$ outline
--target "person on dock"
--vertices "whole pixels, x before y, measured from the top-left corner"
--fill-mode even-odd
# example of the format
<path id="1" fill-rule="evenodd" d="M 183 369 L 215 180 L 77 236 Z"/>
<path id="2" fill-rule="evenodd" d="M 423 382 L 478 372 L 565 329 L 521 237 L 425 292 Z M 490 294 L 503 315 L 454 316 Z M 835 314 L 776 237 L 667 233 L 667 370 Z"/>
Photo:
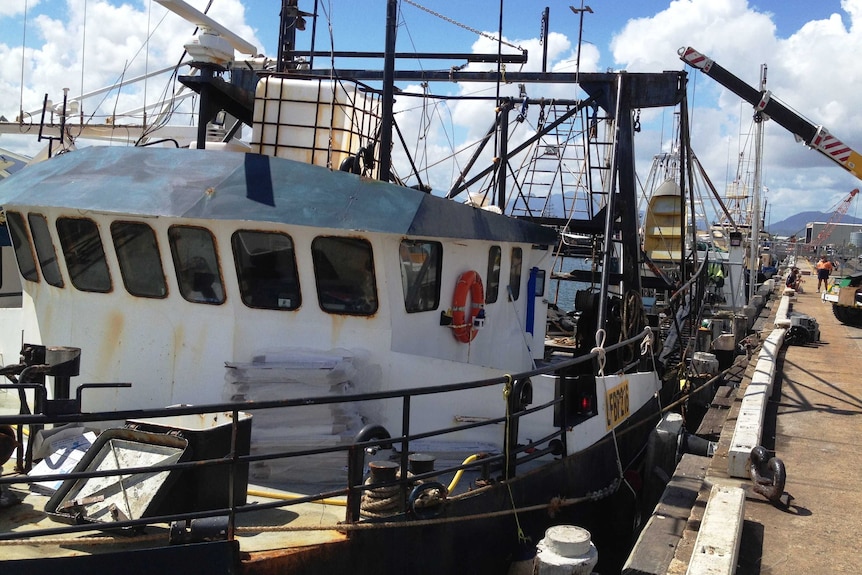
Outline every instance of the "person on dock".
<path id="1" fill-rule="evenodd" d="M 820 258 L 816 265 L 818 284 L 817 289 L 819 293 L 821 290 L 821 282 L 823 286 L 823 292 L 828 288 L 828 279 L 833 269 L 833 264 L 828 259 L 827 255 L 823 254 Z"/>
<path id="2" fill-rule="evenodd" d="M 801 293 L 801 280 L 798 267 L 792 267 L 790 272 L 787 276 L 786 281 L 786 287 L 794 290 Z"/>

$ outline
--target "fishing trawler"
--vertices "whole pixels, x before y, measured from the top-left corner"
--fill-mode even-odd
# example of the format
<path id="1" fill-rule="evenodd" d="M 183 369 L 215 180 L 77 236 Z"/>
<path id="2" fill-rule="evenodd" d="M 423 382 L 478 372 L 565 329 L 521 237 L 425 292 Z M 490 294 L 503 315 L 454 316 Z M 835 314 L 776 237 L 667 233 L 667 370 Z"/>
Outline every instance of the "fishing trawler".
<path id="1" fill-rule="evenodd" d="M 578 524 L 589 529 L 610 573 L 638 526 L 646 440 L 662 414 L 656 334 L 647 328 L 640 299 L 632 114 L 634 109 L 677 105 L 685 96 L 684 72 L 579 74 L 507 73 L 507 81 L 566 82 L 587 95 L 567 102 L 572 114 L 601 112 L 609 135 L 609 176 L 591 199 L 589 218 L 566 218 L 565 233 L 591 236 L 601 258 L 593 275 L 597 288 L 579 296 L 578 335 L 570 346 L 546 344 L 547 289 L 559 240 L 557 228 L 456 201 L 457 185 L 444 197 L 394 181 L 390 160 L 392 75 L 387 73 L 379 90 L 362 83 L 371 78 L 277 65 L 273 70 L 234 59 L 210 24 L 190 46 L 198 74 L 179 79 L 200 94 L 198 137 L 192 147 L 88 147 L 52 157 L 0 182 L 0 196 L 22 284 L 22 307 L 4 309 L 3 372 L 21 407 L 0 421 L 16 430 L 15 472 L 0 479 L 7 507 L 0 509 L 3 573 L 159 573 L 176 568 L 237 573 L 500 573 L 532 549 L 550 524 Z M 221 111 L 253 128 L 250 141 L 207 142 L 207 125 Z M 500 73 L 447 70 L 437 75 L 449 81 L 499 81 Z M 506 207 L 506 157 L 497 164 L 495 205 Z M 77 429 L 87 443 L 54 452 L 51 433 L 69 438 Z M 515 99 L 494 100 L 497 127 L 506 127 Z M 387 56 L 394 59 L 395 20 L 387 22 Z M 478 181 L 465 172 L 458 180 L 462 190 Z M 58 452 L 70 466 L 47 465 Z"/>
<path id="2" fill-rule="evenodd" d="M 643 225 L 640 230 L 643 244 L 644 301 L 650 323 L 659 329 L 663 346 L 658 358 L 667 368 L 665 378 L 669 381 L 683 373 L 679 398 L 682 402 L 686 427 L 695 429 L 708 408 L 717 386 L 704 385 L 705 381 L 732 364 L 739 345 L 749 333 L 748 317 L 745 313 L 743 254 L 748 244 L 743 241 L 741 230 L 689 144 L 682 113 L 676 122 L 674 143 L 671 150 L 655 155 L 644 184 L 640 200 Z M 722 217 L 711 226 L 705 207 L 711 204 Z M 680 288 L 692 278 L 699 278 L 690 290 Z M 702 386 L 702 391 L 693 394 L 688 392 Z M 730 235 L 734 242 L 726 241 Z"/>

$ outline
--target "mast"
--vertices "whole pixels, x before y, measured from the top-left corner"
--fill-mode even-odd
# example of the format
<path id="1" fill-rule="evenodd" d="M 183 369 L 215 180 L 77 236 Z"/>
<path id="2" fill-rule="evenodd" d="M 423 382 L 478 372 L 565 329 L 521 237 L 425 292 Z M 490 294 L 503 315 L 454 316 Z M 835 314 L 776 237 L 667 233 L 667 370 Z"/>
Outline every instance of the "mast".
<path id="1" fill-rule="evenodd" d="M 395 67 L 395 51 L 397 24 L 397 0 L 387 0 L 387 6 L 385 48 L 385 54 L 383 76 L 382 114 L 379 162 L 379 179 L 385 182 L 390 181 L 391 167 L 391 160 L 393 113 L 393 107 Z"/>
<path id="2" fill-rule="evenodd" d="M 759 270 L 760 200 L 760 195 L 762 175 L 763 127 L 764 116 L 762 110 L 757 110 L 754 115 L 755 127 L 755 170 L 752 197 L 751 241 L 749 263 L 749 279 L 748 302 L 752 302 L 756 289 L 757 274 Z M 760 93 L 765 93 L 767 69 L 766 64 L 761 64 Z"/>
<path id="3" fill-rule="evenodd" d="M 297 0 L 282 0 L 282 5 L 280 15 L 280 23 L 277 58 L 277 72 L 283 72 L 296 69 L 296 65 L 294 53 L 296 40 L 296 31 L 300 21 L 298 15 Z"/>

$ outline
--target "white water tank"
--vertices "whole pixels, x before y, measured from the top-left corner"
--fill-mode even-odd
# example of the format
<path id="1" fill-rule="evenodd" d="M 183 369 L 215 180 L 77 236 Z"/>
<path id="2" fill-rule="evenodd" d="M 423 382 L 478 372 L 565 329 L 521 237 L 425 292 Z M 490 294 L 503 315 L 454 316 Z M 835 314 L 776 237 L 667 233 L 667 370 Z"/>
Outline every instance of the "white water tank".
<path id="1" fill-rule="evenodd" d="M 337 169 L 345 159 L 358 153 L 361 147 L 366 146 L 372 141 L 380 120 L 379 99 L 355 83 L 322 79 L 289 79 L 265 77 L 258 82 L 255 93 L 251 144 L 254 152 Z M 375 158 L 380 156 L 375 146 Z"/>
<path id="2" fill-rule="evenodd" d="M 858 248 L 862 248 L 862 231 L 858 231 L 856 232 L 851 232 L 850 237 L 850 243 Z"/>

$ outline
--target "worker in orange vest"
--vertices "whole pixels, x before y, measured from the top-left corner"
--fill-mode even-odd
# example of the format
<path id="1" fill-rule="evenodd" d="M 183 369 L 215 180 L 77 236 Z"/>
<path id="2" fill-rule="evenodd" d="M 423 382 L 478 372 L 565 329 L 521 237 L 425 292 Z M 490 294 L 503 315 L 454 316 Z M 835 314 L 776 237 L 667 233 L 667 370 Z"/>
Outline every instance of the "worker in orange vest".
<path id="1" fill-rule="evenodd" d="M 823 290 L 827 289 L 828 279 L 833 270 L 833 266 L 826 255 L 822 255 L 816 266 L 818 280 L 818 284 L 817 288 L 818 292 L 821 291 L 821 281 L 823 286 Z"/>

